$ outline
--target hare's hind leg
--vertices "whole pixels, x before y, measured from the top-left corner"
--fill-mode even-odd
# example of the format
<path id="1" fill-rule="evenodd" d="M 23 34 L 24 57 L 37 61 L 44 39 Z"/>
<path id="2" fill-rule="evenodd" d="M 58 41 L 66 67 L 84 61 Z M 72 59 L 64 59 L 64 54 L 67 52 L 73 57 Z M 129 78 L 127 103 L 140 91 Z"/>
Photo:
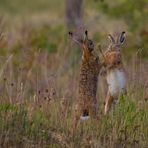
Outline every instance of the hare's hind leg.
<path id="1" fill-rule="evenodd" d="M 111 95 L 109 91 L 108 91 L 105 102 L 105 107 L 104 114 L 106 115 L 109 111 L 111 107 L 114 100 L 114 99 Z"/>

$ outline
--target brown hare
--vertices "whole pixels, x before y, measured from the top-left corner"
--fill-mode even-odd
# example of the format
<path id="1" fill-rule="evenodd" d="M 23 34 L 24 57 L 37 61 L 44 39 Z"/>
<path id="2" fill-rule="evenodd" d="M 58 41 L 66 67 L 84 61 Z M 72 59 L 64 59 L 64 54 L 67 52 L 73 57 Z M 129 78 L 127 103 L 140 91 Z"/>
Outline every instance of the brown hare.
<path id="1" fill-rule="evenodd" d="M 75 113 L 74 122 L 75 126 L 76 126 L 79 119 L 84 120 L 88 119 L 91 115 L 91 117 L 95 117 L 96 116 L 96 112 L 97 102 L 96 95 L 97 89 L 98 77 L 100 70 L 100 63 L 99 58 L 95 52 L 94 50 L 94 46 L 93 41 L 88 38 L 88 34 L 87 31 L 85 31 L 83 39 L 76 39 L 73 33 L 71 32 L 69 32 L 70 37 L 81 46 L 82 50 L 82 61 L 80 69 L 79 84 L 79 92 L 77 101 L 75 109 Z"/>
<path id="2" fill-rule="evenodd" d="M 116 41 L 112 35 L 109 35 L 109 38 L 111 42 L 108 48 L 103 55 L 104 57 L 104 62 L 106 73 L 106 77 L 108 88 L 108 90 L 105 102 L 105 107 L 104 114 L 106 115 L 111 108 L 113 104 L 117 102 L 120 96 L 123 92 L 126 92 L 126 73 L 122 62 L 121 51 L 121 45 L 124 43 L 125 39 L 125 32 L 122 32 L 120 36 L 119 36 L 117 40 Z"/>

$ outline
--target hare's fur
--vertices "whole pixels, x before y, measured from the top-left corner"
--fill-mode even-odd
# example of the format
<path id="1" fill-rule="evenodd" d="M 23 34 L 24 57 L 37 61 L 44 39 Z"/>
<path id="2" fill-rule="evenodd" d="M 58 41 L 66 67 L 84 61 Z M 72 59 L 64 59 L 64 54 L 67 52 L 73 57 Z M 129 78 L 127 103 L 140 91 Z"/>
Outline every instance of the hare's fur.
<path id="1" fill-rule="evenodd" d="M 122 32 L 119 38 L 118 38 L 116 42 L 115 40 L 110 34 L 109 36 L 111 41 L 111 45 L 109 45 L 109 47 L 107 51 L 106 51 L 104 55 L 105 61 L 105 65 L 107 73 L 106 78 L 108 86 L 108 91 L 105 102 L 105 108 L 104 113 L 107 114 L 107 112 L 111 109 L 112 105 L 112 104 L 117 102 L 119 98 L 122 93 L 126 92 L 126 75 L 124 67 L 122 63 L 122 60 L 120 48 L 121 44 L 124 42 L 125 38 L 124 34 L 126 33 L 124 32 Z"/>
<path id="2" fill-rule="evenodd" d="M 82 63 L 80 68 L 79 85 L 79 92 L 76 105 L 74 119 L 74 126 L 76 127 L 79 120 L 79 119 L 84 120 L 86 120 L 93 117 L 93 119 L 96 115 L 97 109 L 97 100 L 96 96 L 97 90 L 98 77 L 100 69 L 100 65 L 99 58 L 95 52 L 94 51 L 86 58 L 83 54 L 82 58 Z M 83 116 L 84 114 L 85 111 L 88 114 L 85 116 Z M 82 53 L 84 54 L 86 53 Z"/>
<path id="3" fill-rule="evenodd" d="M 118 98 L 121 92 L 124 91 L 125 87 L 126 89 L 126 76 L 124 71 L 119 69 L 113 69 L 109 71 L 108 71 L 107 75 L 107 79 L 108 87 L 110 93 L 114 98 Z"/>
<path id="4" fill-rule="evenodd" d="M 91 105 L 93 109 L 93 107 L 96 106 L 97 101 L 96 97 L 97 87 L 99 70 L 100 70 L 99 60 L 98 56 L 94 53 L 92 54 L 91 54 L 87 62 L 85 58 L 84 60 L 83 58 L 80 70 L 79 85 L 79 93 L 78 102 L 83 110 L 88 110 L 88 112 L 92 112 Z"/>
<path id="5" fill-rule="evenodd" d="M 83 54 L 82 55 L 82 61 L 80 69 L 79 84 L 79 88 L 78 97 L 76 101 L 75 113 L 74 118 L 74 122 L 75 126 L 76 126 L 79 119 L 85 120 L 86 119 L 90 119 L 88 118 L 96 116 L 97 104 L 96 94 L 97 90 L 98 77 L 100 70 L 100 63 L 99 58 L 95 52 L 93 43 L 87 36 L 87 32 L 85 32 L 85 39 L 80 41 L 75 39 L 73 40 L 79 43 L 81 45 Z M 69 34 L 72 36 L 72 33 Z"/>

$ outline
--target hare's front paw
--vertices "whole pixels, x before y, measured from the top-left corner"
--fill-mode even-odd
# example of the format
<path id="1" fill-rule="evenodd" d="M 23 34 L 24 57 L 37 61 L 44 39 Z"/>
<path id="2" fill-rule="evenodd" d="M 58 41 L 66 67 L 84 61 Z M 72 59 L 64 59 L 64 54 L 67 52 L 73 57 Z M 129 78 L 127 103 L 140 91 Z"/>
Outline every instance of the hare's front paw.
<path id="1" fill-rule="evenodd" d="M 102 76 L 106 76 L 107 75 L 107 71 L 106 68 L 102 68 L 100 71 L 100 75 Z"/>

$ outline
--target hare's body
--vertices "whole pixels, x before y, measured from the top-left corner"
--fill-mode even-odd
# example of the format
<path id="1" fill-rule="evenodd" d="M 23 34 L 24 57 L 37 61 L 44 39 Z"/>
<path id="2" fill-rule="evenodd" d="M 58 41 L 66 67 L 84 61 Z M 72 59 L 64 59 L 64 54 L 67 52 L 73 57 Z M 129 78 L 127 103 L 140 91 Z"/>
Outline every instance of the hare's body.
<path id="1" fill-rule="evenodd" d="M 122 32 L 119 38 L 118 38 L 116 42 L 115 40 L 110 34 L 109 36 L 111 40 L 111 44 L 108 49 L 105 53 L 104 55 L 105 61 L 104 63 L 106 68 L 107 73 L 106 78 L 108 86 L 108 92 L 106 98 L 105 105 L 105 109 L 104 113 L 107 114 L 107 113 L 110 109 L 111 108 L 113 103 L 117 103 L 115 102 L 118 101 L 119 98 L 122 93 L 126 92 L 126 75 L 123 64 L 122 63 L 122 59 L 121 54 L 120 47 L 123 42 L 125 38 L 124 34 L 126 33 L 124 32 Z"/>
<path id="2" fill-rule="evenodd" d="M 107 79 L 106 77 L 107 81 L 108 87 L 110 93 L 114 98 L 118 98 L 121 93 L 124 92 L 125 88 L 126 90 L 126 78 L 125 71 L 123 70 L 118 69 L 114 68 L 116 69 L 112 69 L 108 71 L 107 72 Z"/>
<path id="3" fill-rule="evenodd" d="M 96 114 L 97 101 L 96 96 L 97 89 L 98 77 L 100 69 L 100 63 L 99 58 L 95 52 L 94 49 L 94 45 L 92 41 L 87 37 L 87 32 L 86 30 L 84 39 L 79 40 L 75 39 L 72 33 L 70 33 L 72 39 L 81 45 L 83 54 L 82 55 L 82 61 L 80 69 L 79 84 L 79 92 L 78 97 L 76 101 L 75 111 L 74 124 L 76 126 L 78 121 L 81 117 L 82 120 L 88 119 L 88 118 L 93 116 L 93 118 Z"/>
<path id="4" fill-rule="evenodd" d="M 79 91 L 78 102 L 77 100 L 79 107 L 80 110 L 79 111 L 81 115 L 83 112 L 84 111 L 89 113 L 93 115 L 95 114 L 97 100 L 96 98 L 97 86 L 98 80 L 98 76 L 100 68 L 99 59 L 95 54 L 93 54 L 89 57 L 91 58 L 87 61 L 84 59 L 83 58 L 80 70 L 79 87 Z"/>

